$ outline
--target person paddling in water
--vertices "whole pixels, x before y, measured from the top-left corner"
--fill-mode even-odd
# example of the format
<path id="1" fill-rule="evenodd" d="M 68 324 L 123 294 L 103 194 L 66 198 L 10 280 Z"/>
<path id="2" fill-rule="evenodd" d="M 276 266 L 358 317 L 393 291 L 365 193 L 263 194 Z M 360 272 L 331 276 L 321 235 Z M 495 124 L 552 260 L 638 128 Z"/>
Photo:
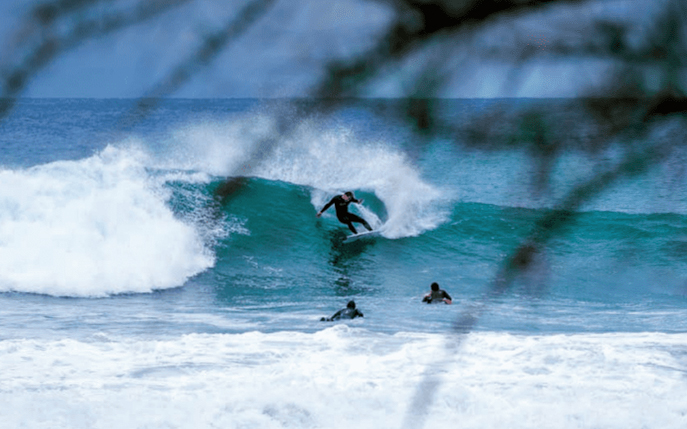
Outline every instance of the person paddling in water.
<path id="1" fill-rule="evenodd" d="M 434 282 L 431 285 L 431 292 L 424 296 L 422 301 L 430 304 L 435 303 L 440 303 L 451 304 L 452 300 L 451 296 L 445 291 L 439 287 L 438 283 Z"/>
<path id="2" fill-rule="evenodd" d="M 364 317 L 363 313 L 358 310 L 354 301 L 352 300 L 347 303 L 347 307 L 336 312 L 332 317 L 328 318 L 322 317 L 319 321 L 335 321 L 343 319 L 353 319 L 357 317 Z"/>
<path id="3" fill-rule="evenodd" d="M 354 214 L 348 212 L 348 205 L 352 202 L 360 204 L 363 200 L 357 200 L 352 192 L 348 191 L 333 198 L 317 213 L 317 217 L 321 216 L 323 212 L 327 210 L 331 205 L 335 205 L 336 215 L 340 222 L 347 225 L 350 230 L 355 234 L 358 233 L 353 225 L 353 222 L 362 224 L 368 231 L 372 231 L 371 226 L 362 218 Z"/>

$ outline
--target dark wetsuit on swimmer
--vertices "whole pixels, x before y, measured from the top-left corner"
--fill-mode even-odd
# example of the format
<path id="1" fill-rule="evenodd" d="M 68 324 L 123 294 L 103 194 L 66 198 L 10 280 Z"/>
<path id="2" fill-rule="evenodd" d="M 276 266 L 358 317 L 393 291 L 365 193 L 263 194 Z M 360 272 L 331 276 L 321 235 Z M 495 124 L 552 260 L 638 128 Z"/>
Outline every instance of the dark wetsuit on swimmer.
<path id="1" fill-rule="evenodd" d="M 333 198 L 318 212 L 317 216 L 319 216 L 332 205 L 335 205 L 336 213 L 338 220 L 342 223 L 346 224 L 355 235 L 357 232 L 355 228 L 352 224 L 353 222 L 362 224 L 368 231 L 372 231 L 371 226 L 362 218 L 354 214 L 348 212 L 348 205 L 352 202 L 359 203 L 363 201 L 355 199 L 351 192 L 347 192 L 342 195 L 338 195 Z"/>
<path id="2" fill-rule="evenodd" d="M 332 317 L 328 318 L 322 317 L 319 321 L 334 321 L 342 319 L 353 319 L 357 317 L 364 317 L 363 313 L 359 311 L 356 307 L 355 302 L 352 300 L 348 302 L 347 307 L 336 312 Z"/>

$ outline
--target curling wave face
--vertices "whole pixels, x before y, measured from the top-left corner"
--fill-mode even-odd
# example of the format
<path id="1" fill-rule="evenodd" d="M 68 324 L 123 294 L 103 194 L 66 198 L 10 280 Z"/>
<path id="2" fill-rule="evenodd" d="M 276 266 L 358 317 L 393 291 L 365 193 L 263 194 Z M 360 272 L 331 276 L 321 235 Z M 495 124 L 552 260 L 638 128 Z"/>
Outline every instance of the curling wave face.
<path id="1" fill-rule="evenodd" d="M 160 166 L 200 171 L 217 176 L 253 176 L 312 188 L 312 205 L 319 208 L 335 193 L 347 190 L 364 191 L 374 194 L 383 204 L 384 220 L 369 210 L 364 213 L 376 227 L 384 223 L 382 234 L 388 238 L 416 236 L 435 228 L 447 220 L 446 205 L 448 194 L 424 180 L 420 172 L 400 150 L 395 149 L 386 142 L 360 142 L 350 130 L 330 129 L 324 131 L 311 120 L 305 120 L 287 137 L 280 136 L 277 144 L 272 143 L 277 133 L 274 120 L 267 116 L 258 115 L 226 124 L 205 125 L 193 127 L 177 134 L 174 147 L 159 158 Z"/>

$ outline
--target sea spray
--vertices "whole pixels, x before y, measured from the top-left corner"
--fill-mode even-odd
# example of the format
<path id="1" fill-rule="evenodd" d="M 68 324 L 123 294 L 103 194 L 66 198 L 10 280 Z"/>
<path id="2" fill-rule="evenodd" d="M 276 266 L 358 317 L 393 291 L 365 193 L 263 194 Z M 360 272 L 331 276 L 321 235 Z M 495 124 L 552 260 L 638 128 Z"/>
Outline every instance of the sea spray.
<path id="1" fill-rule="evenodd" d="M 152 181 L 145 168 L 145 156 L 137 150 L 109 147 L 100 153 L 78 161 L 59 161 L 22 170 L 0 170 L 0 251 L 0 290 L 38 293 L 61 296 L 103 296 L 114 293 L 141 292 L 180 286 L 191 276 L 211 266 L 215 260 L 193 227 L 177 218 L 166 203 L 169 193 Z"/>
<path id="2" fill-rule="evenodd" d="M 203 124 L 183 129 L 176 133 L 167 150 L 159 152 L 157 165 L 162 168 L 179 168 L 227 177 L 248 175 L 312 188 L 312 203 L 315 207 L 323 205 L 333 194 L 347 190 L 372 192 L 383 202 L 386 210 L 382 234 L 388 238 L 415 236 L 437 227 L 447 220 L 445 206 L 448 194 L 425 181 L 420 172 L 402 151 L 385 143 L 359 140 L 352 130 L 339 127 L 325 127 L 314 119 L 304 120 L 287 135 L 276 136 L 274 122 L 268 115 L 256 114 L 225 123 Z M 370 219 L 374 226 L 381 224 L 380 215 Z M 264 145 L 269 139 L 274 139 L 276 143 Z"/>

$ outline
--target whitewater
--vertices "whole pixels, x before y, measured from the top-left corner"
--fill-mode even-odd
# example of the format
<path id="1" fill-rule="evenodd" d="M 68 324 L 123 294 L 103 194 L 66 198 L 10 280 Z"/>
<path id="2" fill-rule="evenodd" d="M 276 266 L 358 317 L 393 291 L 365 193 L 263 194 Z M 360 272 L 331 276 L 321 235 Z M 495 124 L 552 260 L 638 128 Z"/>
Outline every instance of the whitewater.
<path id="1" fill-rule="evenodd" d="M 337 428 L 341 427 L 590 428 L 683 428 L 687 423 L 687 407 L 681 399 L 687 391 L 687 201 L 682 151 L 661 167 L 617 183 L 584 204 L 576 221 L 546 245 L 533 272 L 517 277 L 507 292 L 491 298 L 496 272 L 554 203 L 592 174 L 615 165 L 617 146 L 594 158 L 574 150 L 559 157 L 546 193 L 532 191 L 533 166 L 524 150 L 481 151 L 438 138 L 429 140 L 379 113 L 394 100 L 352 102 L 339 111 L 290 109 L 288 100 L 170 100 L 131 128 L 120 127 L 135 100 L 25 99 L 0 125 L 0 390 L 0 420 L 3 428 Z M 314 216 L 331 197 L 349 189 L 365 202 L 350 208 L 381 231 L 381 238 L 342 244 L 348 229 L 337 221 L 332 209 L 320 218 Z M 474 100 L 453 100 L 443 113 L 467 122 L 470 113 L 488 108 Z M 342 323 L 319 322 L 353 299 L 366 317 Z M 454 297 L 453 305 L 427 306 L 420 301 L 435 280 Z M 455 329 L 455 321 L 473 312 L 477 320 L 468 332 Z M 283 117 L 289 117 L 288 133 L 280 134 Z M 554 113 L 560 101 L 548 101 Z"/>

